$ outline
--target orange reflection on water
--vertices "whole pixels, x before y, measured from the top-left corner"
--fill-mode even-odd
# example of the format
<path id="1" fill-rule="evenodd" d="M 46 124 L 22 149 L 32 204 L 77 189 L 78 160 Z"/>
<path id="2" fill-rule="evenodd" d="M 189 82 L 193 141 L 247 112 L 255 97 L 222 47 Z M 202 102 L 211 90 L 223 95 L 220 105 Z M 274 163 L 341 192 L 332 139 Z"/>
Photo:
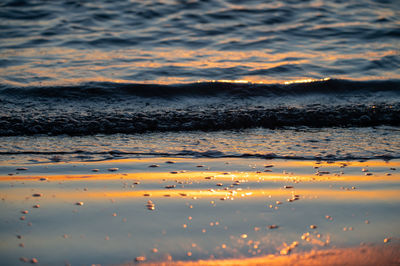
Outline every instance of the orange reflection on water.
<path id="1" fill-rule="evenodd" d="M 210 179 L 214 181 L 227 181 L 244 180 L 248 182 L 277 181 L 286 182 L 332 182 L 336 181 L 345 182 L 369 182 L 398 181 L 399 175 L 395 174 L 391 175 L 378 174 L 366 175 L 362 173 L 358 174 L 347 174 L 343 175 L 335 174 L 324 174 L 317 176 L 316 174 L 304 173 L 297 174 L 285 173 L 261 172 L 231 172 L 227 173 L 206 171 L 202 172 L 199 171 L 187 172 L 172 171 L 174 172 L 150 172 L 128 173 L 116 173 L 80 174 L 72 174 L 46 175 L 46 178 L 50 181 L 84 180 L 88 181 L 105 180 L 139 180 L 144 182 L 149 181 L 173 180 L 190 181 L 203 181 L 206 179 Z M 0 176 L 0 181 L 38 181 L 44 174 L 32 174 L 30 175 Z"/>
<path id="2" fill-rule="evenodd" d="M 32 58 L 31 62 L 21 65 L 12 65 L 4 67 L 1 71 L 3 76 L 17 76 L 21 73 L 26 73 L 25 78 L 34 77 L 47 77 L 41 81 L 29 83 L 31 85 L 64 85 L 79 84 L 93 81 L 131 83 L 157 83 L 161 84 L 192 83 L 196 77 L 195 72 L 193 77 L 156 74 L 153 80 L 134 80 L 124 77 L 129 74 L 119 73 L 119 77 L 113 76 L 116 69 L 123 69 L 130 73 L 138 71 L 156 70 L 160 68 L 177 68 L 202 70 L 203 69 L 215 69 L 246 68 L 250 71 L 266 70 L 288 65 L 306 64 L 312 64 L 319 61 L 325 64 L 334 64 L 339 60 L 361 59 L 372 60 L 379 60 L 386 56 L 399 54 L 394 50 L 389 50 L 348 54 L 338 54 L 334 52 L 318 53 L 295 51 L 277 53 L 273 50 L 223 51 L 204 49 L 193 50 L 160 48 L 150 51 L 143 51 L 132 49 L 126 49 L 122 51 L 84 50 L 49 48 L 43 49 L 23 49 L 0 54 L 6 59 L 15 56 Z M 236 77 L 240 80 L 245 80 L 249 82 L 266 84 L 292 82 L 309 79 L 311 77 L 291 75 L 290 80 L 285 79 L 285 77 L 275 78 L 271 76 L 267 78 L 263 75 L 245 75 Z M 388 78 L 400 78 L 395 72 L 388 72 L 389 77 L 371 76 L 350 79 L 365 80 Z M 14 85 L 24 86 L 24 84 L 17 81 L 9 80 Z M 48 65 L 57 65 L 49 71 Z M 335 78 L 349 78 L 345 76 L 335 76 Z M 40 60 L 35 60 L 39 54 L 41 56 Z M 208 81 L 207 78 L 201 81 Z"/>
<path id="3" fill-rule="evenodd" d="M 65 202 L 66 201 L 74 202 L 78 200 L 88 201 L 110 199 L 137 199 L 141 198 L 145 199 L 166 198 L 180 198 L 193 200 L 200 199 L 209 199 L 224 201 L 245 199 L 254 199 L 258 200 L 262 198 L 269 202 L 273 202 L 277 199 L 283 200 L 282 203 L 277 203 L 276 207 L 281 204 L 293 204 L 294 200 L 286 202 L 286 199 L 291 199 L 294 194 L 299 195 L 299 200 L 327 200 L 331 202 L 340 201 L 360 201 L 364 202 L 369 201 L 400 201 L 400 195 L 398 190 L 392 189 L 358 190 L 360 189 L 352 190 L 328 189 L 320 188 L 298 189 L 289 190 L 280 188 L 278 189 L 266 189 L 220 190 L 212 188 L 196 189 L 183 189 L 179 188 L 173 189 L 159 188 L 163 186 L 155 186 L 151 189 L 143 190 L 139 187 L 131 190 L 99 189 L 78 190 L 76 189 L 67 190 L 67 189 L 44 188 L 36 189 L 43 195 L 39 198 L 42 203 L 49 201 L 48 203 L 55 203 L 59 201 Z M 15 188 L 11 189 L 3 190 L 1 194 L 4 199 L 8 201 L 20 200 L 32 196 L 32 190 L 23 188 Z"/>

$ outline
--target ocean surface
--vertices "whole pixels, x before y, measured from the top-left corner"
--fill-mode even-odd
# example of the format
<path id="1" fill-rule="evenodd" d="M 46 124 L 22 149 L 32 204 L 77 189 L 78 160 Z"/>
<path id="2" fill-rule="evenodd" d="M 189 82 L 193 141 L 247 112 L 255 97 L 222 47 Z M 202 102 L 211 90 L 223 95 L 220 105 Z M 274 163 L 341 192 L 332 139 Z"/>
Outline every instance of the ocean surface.
<path id="1" fill-rule="evenodd" d="M 162 0 L 154 1 L 67 1 L 9 0 L 0 2 L 0 157 L 35 155 L 60 158 L 97 159 L 112 156 L 198 156 L 202 157 L 249 156 L 272 158 L 345 159 L 400 158 L 400 6 L 397 1 L 272 1 L 195 0 L 185 1 Z"/>

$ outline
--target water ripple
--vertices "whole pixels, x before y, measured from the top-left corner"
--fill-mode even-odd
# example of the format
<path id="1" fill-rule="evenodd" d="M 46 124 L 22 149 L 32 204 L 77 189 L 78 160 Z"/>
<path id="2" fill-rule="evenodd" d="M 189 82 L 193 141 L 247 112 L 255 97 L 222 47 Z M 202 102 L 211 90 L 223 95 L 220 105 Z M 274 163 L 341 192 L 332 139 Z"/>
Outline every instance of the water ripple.
<path id="1" fill-rule="evenodd" d="M 327 76 L 334 78 L 363 80 L 382 79 L 398 79 L 400 75 L 398 64 L 399 58 L 398 42 L 400 35 L 398 15 L 400 8 L 395 1 L 321 1 L 313 0 L 300 2 L 283 0 L 267 3 L 260 1 L 231 1 L 227 0 L 191 1 L 156 0 L 148 1 L 100 1 L 96 2 L 71 0 L 45 2 L 33 0 L 9 0 L 0 2 L 0 53 L 3 61 L 0 67 L 0 80 L 13 86 L 18 79 L 20 85 L 35 85 L 40 80 L 46 80 L 59 85 L 79 81 L 95 81 L 99 79 L 113 81 L 165 83 L 193 82 L 198 80 L 219 79 L 231 79 L 270 82 L 281 82 L 303 78 L 323 78 Z M 82 54 L 86 57 L 101 57 L 85 64 L 77 63 Z M 222 59 L 229 60 L 234 59 L 236 63 L 231 66 L 219 65 Z M 129 62 L 137 62 L 141 58 L 148 64 L 125 64 Z M 304 58 L 294 65 L 293 60 L 284 58 Z M 276 57 L 280 57 L 279 65 L 272 66 Z M 43 65 L 42 60 L 50 61 Z M 164 53 L 169 57 L 159 56 Z M 145 53 L 150 55 L 142 58 Z"/>

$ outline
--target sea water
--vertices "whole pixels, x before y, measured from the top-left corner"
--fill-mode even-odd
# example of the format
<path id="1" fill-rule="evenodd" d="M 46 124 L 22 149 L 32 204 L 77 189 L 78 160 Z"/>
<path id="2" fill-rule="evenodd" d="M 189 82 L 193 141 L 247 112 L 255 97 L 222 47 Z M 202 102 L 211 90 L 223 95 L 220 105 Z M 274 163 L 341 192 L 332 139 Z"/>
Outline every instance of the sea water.
<path id="1" fill-rule="evenodd" d="M 398 160 L 400 156 L 400 84 L 399 27 L 400 7 L 396 1 L 251 1 L 230 0 L 74 1 L 5 0 L 0 4 L 0 173 L 7 180 L 1 183 L 2 197 L 1 234 L 5 240 L 0 248 L 6 264 L 17 264 L 19 256 L 36 257 L 44 264 L 124 263 L 144 254 L 151 261 L 166 260 L 165 254 L 171 254 L 174 260 L 190 260 L 214 258 L 250 257 L 255 250 L 248 251 L 243 235 L 262 244 L 259 255 L 278 254 L 284 243 L 289 244 L 310 230 L 310 224 L 318 224 L 325 240 L 332 233 L 332 243 L 340 247 L 371 243 L 382 243 L 385 238 L 398 242 Z M 164 191 L 164 183 L 150 179 L 152 172 L 162 171 L 169 177 L 169 171 L 185 170 L 192 172 L 179 178 L 186 182 L 197 169 L 197 162 L 207 163 L 210 171 L 231 172 L 239 176 L 256 171 L 265 173 L 265 162 L 277 164 L 271 175 L 284 175 L 282 180 L 244 183 L 243 189 L 256 192 L 259 188 L 284 193 L 270 198 L 246 198 L 227 201 L 206 197 L 197 201 L 187 198 L 155 198 L 156 212 L 145 209 L 146 197 L 124 198 L 116 203 L 113 198 L 104 196 L 104 192 L 127 191 L 131 189 L 122 178 L 133 171 L 145 172 L 140 185 L 132 190 L 151 189 Z M 105 181 L 85 179 L 74 181 L 67 176 L 59 182 L 42 182 L 38 178 L 49 175 L 91 174 L 92 168 L 99 168 L 102 175 L 111 167 L 120 167 L 114 180 Z M 284 185 L 291 184 L 292 173 L 313 178 L 309 183 L 295 185 L 298 190 L 310 188 L 294 206 L 287 202 Z M 344 170 L 344 180 L 317 183 L 324 178 L 313 174 L 323 161 L 323 169 L 340 176 Z M 185 184 L 187 190 L 217 190 L 216 181 L 202 178 L 196 184 Z M 85 188 L 99 192 L 101 196 L 85 198 L 85 206 L 74 205 L 86 194 Z M 364 181 L 363 167 L 370 167 L 373 181 Z M 16 234 L 24 235 L 25 249 L 20 248 Z M 171 158 L 185 162 L 170 166 L 163 163 Z M 188 214 L 195 218 L 186 232 L 181 226 L 188 223 Z M 20 221 L 21 211 L 30 208 L 26 221 Z M 270 208 L 277 200 L 286 201 L 279 209 Z M 34 191 L 46 194 L 40 199 L 30 197 Z M 282 227 L 271 232 L 267 226 L 275 223 Z M 235 244 L 225 251 L 220 246 L 229 242 Z M 148 168 L 151 159 L 162 168 Z M 307 251 L 312 248 L 302 243 L 298 249 Z M 296 163 L 308 162 L 306 171 Z M 38 202 L 44 206 L 37 210 L 31 208 Z M 30 181 L 17 179 L 26 173 Z M 158 254 L 150 252 L 156 242 Z M 320 187 L 324 190 L 319 194 L 313 190 Z M 325 215 L 333 215 L 333 224 Z M 217 221 L 222 225 L 210 228 Z M 15 170 L 21 166 L 29 170 Z M 130 162 L 135 159 L 148 161 Z"/>
<path id="2" fill-rule="evenodd" d="M 273 140 L 284 135 L 305 136 L 306 128 L 323 129 L 321 135 L 334 135 L 343 142 L 350 135 L 364 136 L 380 147 L 374 154 L 358 152 L 359 157 L 382 155 L 398 157 L 397 128 L 400 124 L 399 39 L 399 6 L 393 1 L 277 1 L 273 2 L 216 0 L 204 1 L 67 1 L 51 2 L 30 0 L 2 1 L 0 15 L 0 136 L 9 137 L 1 139 L 1 153 L 32 152 L 40 134 L 40 142 L 50 135 L 49 140 L 64 141 L 58 148 L 45 152 L 66 152 L 59 147 L 68 146 L 66 136 L 94 136 L 88 143 L 104 140 L 110 148 L 108 135 L 125 134 L 122 138 L 133 141 L 162 138 L 168 140 L 182 138 L 177 142 L 184 142 L 187 132 L 216 132 L 216 138 L 226 135 L 228 139 L 252 140 L 254 134 Z M 285 156 L 290 154 L 279 152 L 271 145 L 260 151 L 252 149 L 251 153 L 261 154 L 272 153 Z M 322 141 L 317 134 L 311 133 L 304 139 Z M 15 149 L 6 143 L 23 143 Z M 130 141 L 125 150 L 135 151 Z M 205 149 L 224 151 L 220 149 L 205 145 Z M 109 151 L 109 148 L 99 148 L 99 152 Z M 159 132 L 176 132 L 173 136 Z M 367 149 L 370 144 L 365 144 L 360 150 Z M 380 127 L 362 131 L 366 127 Z M 336 154 L 332 149 L 326 154 Z M 86 151 L 83 146 L 76 149 Z M 301 151 L 298 156 L 306 156 Z"/>

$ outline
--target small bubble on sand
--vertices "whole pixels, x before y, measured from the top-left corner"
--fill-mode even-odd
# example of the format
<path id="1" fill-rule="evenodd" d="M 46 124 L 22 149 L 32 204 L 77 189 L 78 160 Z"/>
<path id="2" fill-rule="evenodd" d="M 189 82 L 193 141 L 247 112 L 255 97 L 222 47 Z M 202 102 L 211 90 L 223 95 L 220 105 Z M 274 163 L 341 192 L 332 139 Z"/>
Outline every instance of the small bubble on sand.
<path id="1" fill-rule="evenodd" d="M 108 168 L 108 171 L 115 172 L 113 171 L 117 171 L 120 169 L 118 168 Z"/>
<path id="2" fill-rule="evenodd" d="M 63 237 L 64 239 L 68 239 L 66 238 L 70 237 L 66 234 L 64 234 Z"/>
<path id="3" fill-rule="evenodd" d="M 197 165 L 196 167 L 200 168 L 205 167 L 205 165 Z"/>
<path id="4" fill-rule="evenodd" d="M 152 251 L 152 253 L 157 253 L 158 251 L 158 249 L 157 248 L 153 248 Z"/>
<path id="5" fill-rule="evenodd" d="M 280 201 L 276 201 L 277 206 L 278 205 L 282 204 L 282 202 Z"/>
<path id="6" fill-rule="evenodd" d="M 362 168 L 362 172 L 367 172 L 370 171 L 366 168 Z"/>
<path id="7" fill-rule="evenodd" d="M 217 183 L 216 186 L 223 186 L 223 184 L 221 183 Z"/>
<path id="8" fill-rule="evenodd" d="M 112 216 L 115 217 L 117 216 L 117 213 L 113 213 Z"/>
<path id="9" fill-rule="evenodd" d="M 275 229 L 279 228 L 279 226 L 274 224 L 275 225 L 270 225 L 269 224 L 268 229 Z"/>
<path id="10" fill-rule="evenodd" d="M 79 206 L 83 206 L 84 204 L 84 202 L 76 202 L 75 205 Z"/>
<path id="11" fill-rule="evenodd" d="M 178 174 L 178 172 L 176 171 L 171 171 L 170 174 Z"/>
<path id="12" fill-rule="evenodd" d="M 310 225 L 310 229 L 316 229 L 318 227 L 315 225 Z"/>
<path id="13" fill-rule="evenodd" d="M 43 178 L 38 179 L 41 181 L 45 181 L 49 179 L 43 177 Z"/>
<path id="14" fill-rule="evenodd" d="M 371 222 L 369 220 L 365 220 L 365 224 L 369 224 Z"/>
<path id="15" fill-rule="evenodd" d="M 329 220 L 333 220 L 333 219 L 330 215 L 326 215 L 325 218 Z"/>
<path id="16" fill-rule="evenodd" d="M 21 211 L 22 214 L 28 214 L 28 211 L 26 210 Z"/>
<path id="17" fill-rule="evenodd" d="M 25 220 L 27 218 L 25 216 L 21 216 L 20 219 L 21 220 Z"/>
<path id="18" fill-rule="evenodd" d="M 99 172 L 99 169 L 93 169 L 90 171 L 95 172 Z"/>
<path id="19" fill-rule="evenodd" d="M 33 208 L 40 208 L 40 205 L 38 204 L 34 205 L 33 204 Z"/>
<path id="20" fill-rule="evenodd" d="M 105 238 L 106 241 L 110 240 L 110 238 L 111 237 L 107 236 Z"/>
<path id="21" fill-rule="evenodd" d="M 146 261 L 146 257 L 144 256 L 139 256 L 135 258 L 136 263 L 137 262 L 141 262 Z"/>
<path id="22" fill-rule="evenodd" d="M 143 194 L 143 196 L 148 197 L 152 195 L 148 193 L 144 193 L 146 194 Z"/>
<path id="23" fill-rule="evenodd" d="M 24 243 L 21 243 L 20 242 L 19 247 L 24 247 Z"/>
<path id="24" fill-rule="evenodd" d="M 160 167 L 160 166 L 156 164 L 151 164 L 153 165 L 149 165 L 149 167 L 154 168 Z"/>
<path id="25" fill-rule="evenodd" d="M 243 234 L 240 236 L 242 239 L 245 239 L 249 236 L 247 234 Z"/>
<path id="26" fill-rule="evenodd" d="M 391 240 L 390 236 L 389 238 L 385 238 L 384 241 L 384 243 L 387 243 L 391 241 Z"/>
<path id="27" fill-rule="evenodd" d="M 41 193 L 36 193 L 31 196 L 35 197 L 41 197 L 44 195 Z"/>
<path id="28" fill-rule="evenodd" d="M 293 186 L 287 185 L 284 186 L 285 189 L 289 189 L 293 188 Z"/>
<path id="29" fill-rule="evenodd" d="M 165 163 L 169 164 L 173 164 L 177 162 L 173 161 L 166 161 Z"/>
<path id="30" fill-rule="evenodd" d="M 190 252 L 187 252 L 187 256 L 192 256 L 192 252 L 188 251 Z"/>

